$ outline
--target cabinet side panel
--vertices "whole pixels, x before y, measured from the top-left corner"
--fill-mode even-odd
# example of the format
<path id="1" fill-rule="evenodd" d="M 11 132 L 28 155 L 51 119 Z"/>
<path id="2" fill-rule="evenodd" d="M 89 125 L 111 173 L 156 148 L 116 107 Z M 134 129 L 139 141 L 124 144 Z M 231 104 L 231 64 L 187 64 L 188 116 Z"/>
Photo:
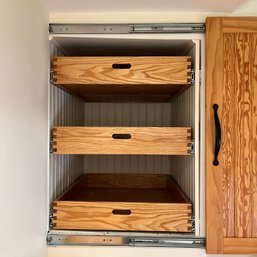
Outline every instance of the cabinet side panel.
<path id="1" fill-rule="evenodd" d="M 196 163 L 199 163 L 198 141 L 199 129 L 199 122 L 198 118 L 199 112 L 198 106 L 199 102 L 196 102 L 200 99 L 196 96 L 199 94 L 199 84 L 198 75 L 200 67 L 199 60 L 200 57 L 198 45 L 196 42 L 194 46 L 189 49 L 187 54 L 192 57 L 192 67 L 195 71 L 195 83 L 182 92 L 172 99 L 171 104 L 171 126 L 179 126 L 183 127 L 185 126 L 191 128 L 191 135 L 192 139 L 195 143 L 195 151 L 194 155 L 188 156 L 171 156 L 171 174 L 177 183 L 189 198 L 193 205 L 193 215 L 195 219 L 195 233 L 198 234 L 199 232 L 199 227 L 198 223 L 199 219 L 199 192 L 196 184 L 199 185 L 197 180 L 199 177 L 199 165 Z"/>
<path id="2" fill-rule="evenodd" d="M 195 88 L 196 87 L 192 86 L 187 89 L 181 94 L 172 101 L 171 106 L 171 117 L 172 123 L 171 121 L 172 126 L 187 126 L 191 127 L 192 131 L 192 139 L 194 139 L 194 131 L 195 127 L 194 120 L 195 116 L 194 109 L 194 102 Z M 192 154 L 192 156 L 171 156 L 171 174 L 175 180 L 192 202 L 194 203 L 195 198 L 194 189 L 194 179 L 195 171 L 194 166 L 195 158 Z"/>
<path id="3" fill-rule="evenodd" d="M 83 174 L 83 169 L 84 161 L 83 156 L 79 155 L 56 155 L 50 154 L 49 167 L 49 201 L 50 207 L 53 200 L 57 197 L 73 183 Z M 59 88 L 50 83 L 50 126 L 50 130 L 55 126 L 84 126 L 84 102 L 81 100 L 71 95 Z M 61 56 L 65 54 L 53 40 L 50 44 L 51 49 L 51 60 L 53 56 Z"/>

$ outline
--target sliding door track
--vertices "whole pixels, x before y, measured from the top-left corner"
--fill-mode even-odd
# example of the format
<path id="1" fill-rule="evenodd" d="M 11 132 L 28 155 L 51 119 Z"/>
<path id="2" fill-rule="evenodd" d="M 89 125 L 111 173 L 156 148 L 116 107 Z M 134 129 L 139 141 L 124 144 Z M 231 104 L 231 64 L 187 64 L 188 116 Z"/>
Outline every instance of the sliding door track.
<path id="1" fill-rule="evenodd" d="M 160 233 L 152 233 L 130 232 L 106 232 L 76 231 L 70 231 L 52 230 L 48 232 L 47 241 L 48 245 L 80 245 L 103 246 L 127 246 L 150 247 L 163 247 L 186 248 L 205 248 L 205 238 L 196 237 L 192 235 L 184 234 Z"/>

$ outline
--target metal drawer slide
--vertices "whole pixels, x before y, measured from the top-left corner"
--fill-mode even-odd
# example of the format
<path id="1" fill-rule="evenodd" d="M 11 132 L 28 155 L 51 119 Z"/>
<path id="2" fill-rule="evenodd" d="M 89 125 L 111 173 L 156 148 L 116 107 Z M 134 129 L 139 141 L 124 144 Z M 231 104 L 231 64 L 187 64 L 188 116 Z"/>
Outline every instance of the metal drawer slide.
<path id="1" fill-rule="evenodd" d="M 121 246 L 154 247 L 163 247 L 186 248 L 205 248 L 205 238 L 195 237 L 193 235 L 177 234 L 176 235 L 169 233 L 159 233 L 121 232 L 107 232 L 65 231 L 54 231 L 52 230 L 48 232 L 47 241 L 48 245 L 71 245 L 112 246 Z"/>
<path id="2" fill-rule="evenodd" d="M 205 23 L 169 23 L 165 24 L 159 23 L 154 24 L 49 24 L 49 33 L 52 34 L 120 34 L 141 33 L 205 33 Z"/>

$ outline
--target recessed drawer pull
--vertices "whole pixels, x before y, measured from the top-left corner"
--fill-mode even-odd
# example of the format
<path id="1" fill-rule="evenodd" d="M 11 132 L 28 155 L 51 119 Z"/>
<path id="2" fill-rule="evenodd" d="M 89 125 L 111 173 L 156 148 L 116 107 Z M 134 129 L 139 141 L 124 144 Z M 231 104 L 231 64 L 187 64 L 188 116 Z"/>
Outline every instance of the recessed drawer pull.
<path id="1" fill-rule="evenodd" d="M 131 135 L 129 134 L 113 134 L 112 137 L 114 139 L 131 139 Z"/>
<path id="2" fill-rule="evenodd" d="M 113 64 L 112 67 L 114 69 L 130 69 L 131 68 L 131 64 L 130 63 L 126 63 L 122 64 L 116 63 L 117 64 Z"/>
<path id="3" fill-rule="evenodd" d="M 131 215 L 131 210 L 118 209 L 114 209 L 113 211 L 112 209 L 112 213 L 115 215 Z"/>

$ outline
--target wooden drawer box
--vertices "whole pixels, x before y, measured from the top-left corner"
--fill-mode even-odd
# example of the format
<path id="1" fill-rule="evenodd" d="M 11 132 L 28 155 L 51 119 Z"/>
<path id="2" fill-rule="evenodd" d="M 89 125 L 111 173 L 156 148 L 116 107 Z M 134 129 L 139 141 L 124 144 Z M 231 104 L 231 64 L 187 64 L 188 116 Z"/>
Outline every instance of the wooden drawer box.
<path id="1" fill-rule="evenodd" d="M 56 57 L 53 59 L 54 75 L 54 84 L 61 87 L 74 94 L 81 96 L 88 101 L 127 100 L 146 99 L 150 97 L 151 100 L 165 98 L 177 92 L 183 87 L 191 83 L 191 57 L 187 56 L 179 56 L 175 57 L 169 56 L 119 57 L 101 57 Z"/>
<path id="2" fill-rule="evenodd" d="M 56 154 L 115 154 L 156 155 L 189 155 L 191 152 L 191 129 L 186 127 L 55 127 L 53 130 L 53 152 Z"/>
<path id="3" fill-rule="evenodd" d="M 191 225 L 192 207 L 190 202 L 181 190 L 174 182 L 170 176 L 164 175 L 146 175 L 124 174 L 89 174 L 82 177 L 76 184 L 53 203 L 54 217 L 54 229 L 103 230 L 142 231 L 160 231 L 183 232 L 191 232 Z"/>

